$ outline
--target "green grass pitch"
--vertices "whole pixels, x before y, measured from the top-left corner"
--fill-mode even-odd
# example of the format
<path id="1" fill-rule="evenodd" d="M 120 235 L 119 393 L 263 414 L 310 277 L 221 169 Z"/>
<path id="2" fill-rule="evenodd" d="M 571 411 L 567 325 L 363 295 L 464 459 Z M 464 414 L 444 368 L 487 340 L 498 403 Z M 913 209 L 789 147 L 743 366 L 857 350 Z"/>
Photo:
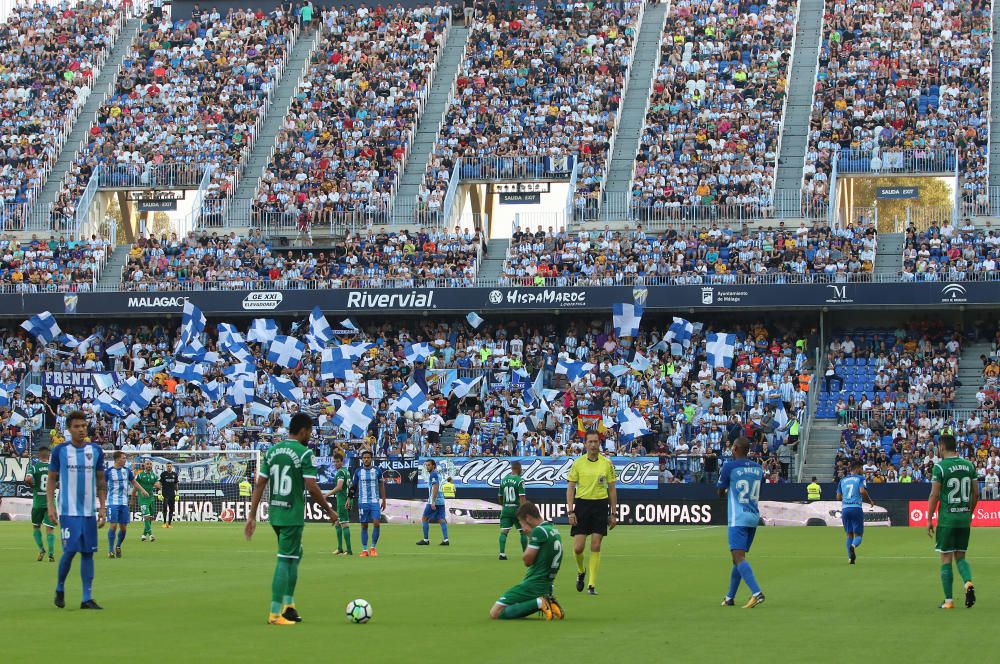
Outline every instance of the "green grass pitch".
<path id="1" fill-rule="evenodd" d="M 241 524 L 179 524 L 169 531 L 156 526 L 157 543 L 141 543 L 134 523 L 121 560 L 96 559 L 95 597 L 106 609 L 102 612 L 80 612 L 78 558 L 67 585 L 67 608 L 60 611 L 51 604 L 57 564 L 36 561 L 28 523 L 0 523 L 1 616 L 0 662 L 288 662 L 318 660 L 345 662 L 463 661 L 476 662 L 735 662 L 816 662 L 965 660 L 992 661 L 997 624 L 1000 530 L 980 529 L 973 533 L 970 556 L 980 601 L 971 611 L 964 608 L 956 571 L 956 611 L 940 611 L 939 562 L 924 529 L 868 529 L 857 566 L 848 566 L 841 531 L 833 528 L 767 528 L 758 533 L 750 558 L 767 597 L 766 605 L 754 610 L 719 607 L 728 582 L 729 567 L 725 527 L 620 527 L 606 542 L 597 598 L 576 593 L 572 555 L 565 558 L 555 591 L 569 615 L 562 624 L 536 619 L 490 622 L 487 612 L 496 598 L 523 575 L 516 536 L 508 544 L 509 561 L 497 561 L 497 529 L 492 526 L 453 526 L 451 548 L 437 547 L 440 531 L 434 527 L 431 547 L 417 547 L 418 526 L 384 526 L 378 559 L 334 558 L 335 532 L 330 526 L 308 526 L 296 598 L 304 623 L 286 628 L 265 625 L 276 544 L 269 526 L 261 524 L 252 544 L 243 540 Z M 365 598 L 373 604 L 374 618 L 367 626 L 347 623 L 343 607 L 353 598 Z M 359 528 L 354 524 L 351 537 L 358 551 Z M 737 601 L 743 603 L 749 591 L 742 585 Z"/>

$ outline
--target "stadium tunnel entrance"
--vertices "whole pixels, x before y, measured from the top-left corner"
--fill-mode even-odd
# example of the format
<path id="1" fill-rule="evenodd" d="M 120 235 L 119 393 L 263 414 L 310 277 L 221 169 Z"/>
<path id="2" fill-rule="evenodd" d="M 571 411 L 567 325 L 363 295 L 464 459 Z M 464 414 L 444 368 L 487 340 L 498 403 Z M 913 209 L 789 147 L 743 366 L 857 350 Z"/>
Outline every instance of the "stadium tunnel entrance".
<path id="1" fill-rule="evenodd" d="M 957 211 L 956 204 L 957 185 L 954 175 L 883 175 L 873 176 L 867 175 L 840 175 L 837 179 L 833 213 L 843 226 L 863 225 L 874 220 L 880 233 L 902 233 L 912 224 L 919 232 L 933 225 L 940 226 L 954 220 Z"/>

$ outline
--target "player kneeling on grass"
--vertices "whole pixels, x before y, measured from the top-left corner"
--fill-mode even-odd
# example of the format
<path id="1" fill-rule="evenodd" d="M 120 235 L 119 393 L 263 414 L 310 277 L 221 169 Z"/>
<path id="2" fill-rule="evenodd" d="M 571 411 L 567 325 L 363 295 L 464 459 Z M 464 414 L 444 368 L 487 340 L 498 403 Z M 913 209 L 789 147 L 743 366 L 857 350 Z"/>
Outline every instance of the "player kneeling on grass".
<path id="1" fill-rule="evenodd" d="M 528 546 L 523 555 L 523 562 L 528 569 L 522 582 L 505 592 L 496 602 L 490 612 L 491 619 L 518 619 L 540 611 L 547 620 L 564 619 L 564 611 L 553 596 L 554 580 L 561 566 L 563 549 L 560 535 L 552 523 L 543 520 L 536 505 L 531 502 L 525 502 L 518 509 L 516 515 L 522 531 L 530 534 Z"/>

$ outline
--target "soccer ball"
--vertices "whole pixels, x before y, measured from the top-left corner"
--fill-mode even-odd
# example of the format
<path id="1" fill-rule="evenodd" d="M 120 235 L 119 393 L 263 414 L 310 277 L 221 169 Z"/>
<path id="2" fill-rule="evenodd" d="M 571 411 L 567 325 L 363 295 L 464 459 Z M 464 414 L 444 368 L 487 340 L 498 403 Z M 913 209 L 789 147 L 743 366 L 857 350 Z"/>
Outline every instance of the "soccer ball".
<path id="1" fill-rule="evenodd" d="M 368 622 L 372 617 L 372 607 L 365 599 L 357 599 L 348 603 L 346 610 L 347 619 L 351 622 L 358 624 L 362 624 Z"/>

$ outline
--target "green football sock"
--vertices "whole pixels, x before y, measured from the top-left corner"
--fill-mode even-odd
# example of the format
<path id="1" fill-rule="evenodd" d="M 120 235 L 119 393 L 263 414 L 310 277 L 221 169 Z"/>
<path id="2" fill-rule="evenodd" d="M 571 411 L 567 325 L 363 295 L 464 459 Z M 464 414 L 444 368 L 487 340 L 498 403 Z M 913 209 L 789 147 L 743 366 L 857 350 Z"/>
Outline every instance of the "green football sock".
<path id="1" fill-rule="evenodd" d="M 499 537 L 499 550 L 501 554 L 505 554 L 506 545 L 508 536 L 507 532 L 501 530 Z"/>
<path id="2" fill-rule="evenodd" d="M 152 524 L 151 520 L 144 519 L 144 528 L 143 535 L 152 535 Z"/>
<path id="3" fill-rule="evenodd" d="M 288 578 L 288 568 L 287 559 L 278 557 L 272 581 L 272 599 L 270 613 L 279 615 L 282 611 L 282 601 L 286 593 Z"/>
<path id="4" fill-rule="evenodd" d="M 293 602 L 292 598 L 294 594 L 297 583 L 298 571 L 300 560 L 298 559 L 293 559 L 289 561 L 289 566 L 286 584 L 286 591 L 285 595 L 287 599 L 282 598 L 285 604 L 292 604 Z"/>
<path id="5" fill-rule="evenodd" d="M 953 598 L 953 572 L 951 563 L 941 565 L 941 579 L 946 601 Z"/>
<path id="6" fill-rule="evenodd" d="M 534 599 L 511 605 L 505 607 L 500 615 L 500 619 L 517 619 L 525 617 L 539 611 L 537 600 Z"/>
<path id="7" fill-rule="evenodd" d="M 40 529 L 33 529 L 33 536 L 38 549 L 40 550 L 44 550 L 42 536 Z"/>
<path id="8" fill-rule="evenodd" d="M 48 551 L 50 555 L 54 555 L 54 547 L 55 537 L 53 532 L 47 532 L 47 539 Z"/>
<path id="9" fill-rule="evenodd" d="M 337 548 L 339 552 L 343 550 L 343 541 L 342 526 L 338 523 L 335 528 L 337 537 L 338 544 Z"/>
<path id="10" fill-rule="evenodd" d="M 957 560 L 956 565 L 963 581 L 964 584 L 972 581 L 972 577 L 971 566 L 965 558 Z"/>
<path id="11" fill-rule="evenodd" d="M 349 526 L 345 525 L 342 530 L 347 552 L 352 554 L 352 548 L 350 531 Z"/>
<path id="12" fill-rule="evenodd" d="M 522 532 L 520 536 L 520 540 L 522 551 L 523 552 L 527 549 L 528 539 L 526 535 Z"/>

